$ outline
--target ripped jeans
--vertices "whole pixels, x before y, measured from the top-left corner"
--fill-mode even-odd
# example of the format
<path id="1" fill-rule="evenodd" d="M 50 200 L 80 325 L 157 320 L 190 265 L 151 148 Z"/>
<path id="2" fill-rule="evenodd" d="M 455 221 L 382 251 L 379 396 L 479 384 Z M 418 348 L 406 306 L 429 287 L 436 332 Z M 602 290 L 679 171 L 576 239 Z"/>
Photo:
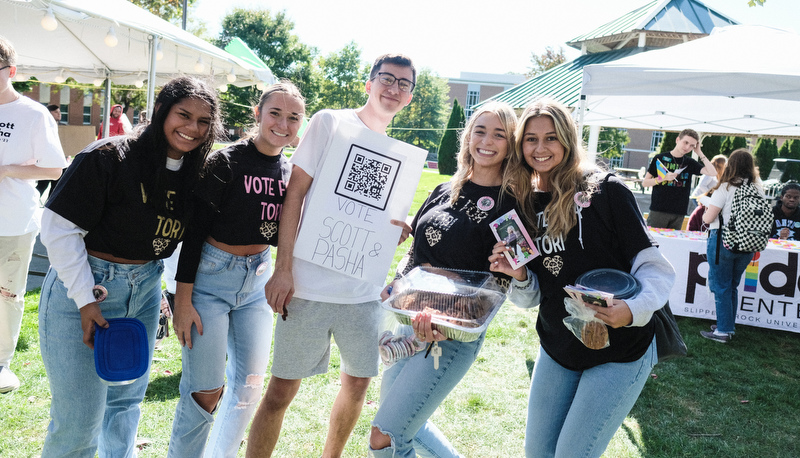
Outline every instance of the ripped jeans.
<path id="1" fill-rule="evenodd" d="M 249 422 L 261 397 L 271 344 L 274 315 L 265 298 L 264 287 L 271 273 L 271 258 L 269 249 L 252 256 L 235 256 L 206 243 L 203 247 L 202 257 L 195 279 L 192 301 L 202 321 L 203 335 L 198 334 L 196 328 L 192 329 L 192 349 L 182 347 L 182 373 L 180 385 L 180 399 L 177 405 L 169 447 L 168 457 L 200 457 L 205 452 L 206 457 L 235 457 Z M 226 376 L 228 383 L 216 413 L 217 421 L 193 399 L 192 392 L 214 392 L 225 386 Z M 211 429 L 207 448 L 205 443 Z"/>
<path id="2" fill-rule="evenodd" d="M 434 369 L 433 357 L 425 358 L 425 351 L 418 352 L 413 356 L 399 361 L 384 371 L 382 377 L 379 409 L 371 424 L 391 437 L 391 446 L 377 450 L 370 448 L 368 456 L 372 458 L 409 458 L 419 456 L 427 458 L 462 457 L 439 429 L 429 419 L 440 405 L 466 374 L 479 353 L 485 338 L 485 331 L 475 341 L 467 342 L 448 340 L 438 342 L 442 352 L 439 369 Z M 409 326 L 405 326 L 404 333 L 412 332 Z"/>

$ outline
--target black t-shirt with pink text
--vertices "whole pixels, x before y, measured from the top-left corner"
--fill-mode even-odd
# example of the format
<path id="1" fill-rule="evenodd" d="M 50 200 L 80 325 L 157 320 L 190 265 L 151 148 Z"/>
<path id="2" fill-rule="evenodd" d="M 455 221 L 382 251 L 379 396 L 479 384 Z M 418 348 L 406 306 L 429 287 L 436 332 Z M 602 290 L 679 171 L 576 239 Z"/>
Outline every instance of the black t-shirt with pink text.
<path id="1" fill-rule="evenodd" d="M 277 247 L 279 222 L 286 190 L 291 170 L 291 166 L 283 154 L 269 156 L 259 153 L 252 140 L 240 142 L 213 153 L 209 156 L 202 176 L 194 192 L 194 208 L 191 228 L 183 245 L 176 280 L 192 284 L 199 263 L 203 243 L 209 235 L 218 241 L 230 245 L 268 244 Z"/>

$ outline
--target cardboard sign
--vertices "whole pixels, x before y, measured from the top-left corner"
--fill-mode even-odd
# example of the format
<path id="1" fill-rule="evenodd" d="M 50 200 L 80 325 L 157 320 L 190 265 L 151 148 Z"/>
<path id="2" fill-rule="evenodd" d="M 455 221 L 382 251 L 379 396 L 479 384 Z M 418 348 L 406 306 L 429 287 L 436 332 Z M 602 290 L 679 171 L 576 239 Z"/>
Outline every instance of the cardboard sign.
<path id="1" fill-rule="evenodd" d="M 378 286 L 384 285 L 401 233 L 401 228 L 390 223 L 392 219 L 406 221 L 421 174 L 427 151 L 355 125 L 340 123 L 323 162 L 322 171 L 312 184 L 314 188 L 313 199 L 306 201 L 294 253 L 296 257 Z"/>

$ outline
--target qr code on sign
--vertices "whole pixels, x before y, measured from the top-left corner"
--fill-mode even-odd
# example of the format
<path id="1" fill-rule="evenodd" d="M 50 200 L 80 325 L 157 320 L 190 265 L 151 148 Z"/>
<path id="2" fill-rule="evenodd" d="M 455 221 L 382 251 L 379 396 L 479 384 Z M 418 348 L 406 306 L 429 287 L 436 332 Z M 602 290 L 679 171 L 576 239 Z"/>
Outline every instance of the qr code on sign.
<path id="1" fill-rule="evenodd" d="M 396 179 L 400 164 L 398 160 L 356 145 L 352 145 L 342 170 L 336 190 L 336 194 L 352 199 L 365 205 L 379 209 L 384 211 Z"/>

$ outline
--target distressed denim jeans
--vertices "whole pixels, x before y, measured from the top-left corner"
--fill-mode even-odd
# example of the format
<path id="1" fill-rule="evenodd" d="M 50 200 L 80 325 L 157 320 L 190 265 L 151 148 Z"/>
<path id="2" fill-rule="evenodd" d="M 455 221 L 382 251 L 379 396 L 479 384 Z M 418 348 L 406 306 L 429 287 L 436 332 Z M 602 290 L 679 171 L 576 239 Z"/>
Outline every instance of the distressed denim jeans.
<path id="1" fill-rule="evenodd" d="M 181 396 L 176 409 L 168 456 L 173 457 L 222 457 L 235 457 L 247 426 L 261 397 L 265 374 L 269 359 L 273 325 L 273 313 L 265 298 L 264 288 L 271 271 L 270 249 L 252 256 L 235 256 L 206 243 L 203 247 L 202 257 L 195 280 L 192 301 L 202 321 L 203 335 L 198 334 L 195 326 L 192 330 L 192 350 L 185 346 L 182 350 L 182 373 L 180 385 Z M 215 391 L 226 385 L 227 377 L 227 385 L 216 413 L 216 418 L 197 404 L 191 393 Z"/>

